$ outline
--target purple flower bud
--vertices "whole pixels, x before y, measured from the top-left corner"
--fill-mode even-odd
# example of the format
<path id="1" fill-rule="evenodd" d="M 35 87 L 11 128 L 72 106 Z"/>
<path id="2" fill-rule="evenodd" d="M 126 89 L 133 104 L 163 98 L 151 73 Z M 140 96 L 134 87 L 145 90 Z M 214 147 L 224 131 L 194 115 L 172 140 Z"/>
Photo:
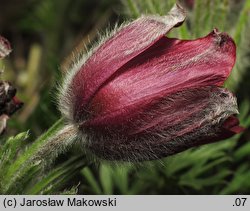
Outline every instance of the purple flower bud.
<path id="1" fill-rule="evenodd" d="M 233 40 L 225 33 L 221 33 L 216 29 L 206 36 L 195 40 L 181 40 L 164 37 L 173 27 L 178 26 L 185 20 L 185 13 L 179 5 L 175 5 L 167 16 L 145 16 L 123 26 L 112 34 L 104 41 L 86 58 L 81 59 L 70 72 L 63 86 L 60 96 L 60 108 L 65 117 L 75 125 L 78 129 L 79 136 L 84 135 L 85 147 L 101 158 L 112 160 L 126 160 L 139 161 L 157 159 L 183 151 L 192 147 L 214 142 L 227 138 L 242 131 L 237 118 L 234 115 L 238 113 L 236 99 L 232 93 L 226 89 L 221 87 L 229 75 L 235 62 L 236 54 L 236 47 Z"/>
<path id="2" fill-rule="evenodd" d="M 11 47 L 9 41 L 4 38 L 5 37 L 0 36 L 0 59 L 5 57 L 5 56 L 9 55 L 9 54 L 11 51 Z"/>

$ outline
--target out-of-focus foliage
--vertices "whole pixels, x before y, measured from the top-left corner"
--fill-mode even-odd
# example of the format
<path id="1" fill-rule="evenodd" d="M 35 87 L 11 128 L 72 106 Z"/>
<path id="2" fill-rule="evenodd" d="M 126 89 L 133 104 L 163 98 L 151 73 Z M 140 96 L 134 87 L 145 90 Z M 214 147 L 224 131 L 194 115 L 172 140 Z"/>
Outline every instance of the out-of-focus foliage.
<path id="1" fill-rule="evenodd" d="M 215 27 L 230 34 L 235 40 L 237 47 L 237 61 L 232 74 L 226 83 L 227 87 L 236 93 L 240 110 L 240 122 L 246 128 L 245 132 L 225 141 L 192 149 L 160 161 L 148 162 L 137 164 L 100 162 L 100 164 L 92 163 L 86 159 L 82 152 L 73 147 L 67 153 L 63 150 L 50 154 L 49 148 L 46 156 L 42 159 L 36 156 L 43 147 L 49 146 L 48 141 L 61 125 L 61 120 L 57 123 L 46 133 L 35 141 L 34 137 L 38 136 L 60 118 L 54 102 L 55 87 L 67 69 L 70 59 L 65 59 L 76 46 L 85 51 L 84 45 L 88 46 L 97 39 L 97 31 L 104 31 L 107 26 L 111 26 L 118 21 L 136 18 L 142 14 L 166 14 L 173 5 L 176 0 L 123 0 L 119 1 L 111 0 L 78 0 L 74 1 L 66 0 L 25 0 L 18 6 L 18 0 L 10 0 L 1 8 L 0 33 L 10 40 L 14 51 L 4 64 L 0 64 L 5 70 L 3 77 L 13 82 L 18 88 L 19 97 L 26 103 L 23 110 L 11 121 L 6 135 L 30 129 L 30 138 L 27 139 L 27 133 L 23 133 L 11 138 L 2 137 L 0 148 L 0 193 L 23 194 L 53 194 L 60 193 L 71 194 L 75 193 L 84 194 L 250 194 L 250 137 L 249 133 L 250 123 L 250 97 L 249 93 L 250 87 L 250 0 L 200 0 L 188 1 L 184 0 L 178 1 L 186 7 L 188 16 L 186 21 L 181 27 L 174 29 L 168 36 L 184 39 L 194 39 L 205 35 L 212 31 Z"/>
<path id="2" fill-rule="evenodd" d="M 62 120 L 60 120 L 55 124 L 45 133 L 30 145 L 28 147 L 26 140 L 28 136 L 28 133 L 21 133 L 14 137 L 11 137 L 4 142 L 0 147 L 0 194 L 72 194 L 76 194 L 76 184 L 72 183 L 73 186 L 69 189 L 65 189 L 65 185 L 80 172 L 80 171 L 86 164 L 82 155 L 74 155 L 65 161 L 50 168 L 51 161 L 54 160 L 63 149 L 53 151 L 51 143 L 51 137 L 54 137 L 56 133 L 62 126 Z M 62 139 L 60 145 L 63 146 L 67 146 Z"/>

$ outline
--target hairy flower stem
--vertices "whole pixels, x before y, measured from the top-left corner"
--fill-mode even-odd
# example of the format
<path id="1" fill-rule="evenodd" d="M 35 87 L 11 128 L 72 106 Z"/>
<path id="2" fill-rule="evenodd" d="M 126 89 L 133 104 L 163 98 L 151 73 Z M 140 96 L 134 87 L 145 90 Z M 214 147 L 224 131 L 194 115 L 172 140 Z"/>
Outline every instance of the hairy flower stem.
<path id="1" fill-rule="evenodd" d="M 11 192 L 11 189 L 14 188 L 19 180 L 25 177 L 29 172 L 34 170 L 35 172 L 39 169 L 40 170 L 46 166 L 47 166 L 61 153 L 69 146 L 72 144 L 76 137 L 76 129 L 71 125 L 63 125 L 63 119 L 60 119 L 46 132 L 35 141 L 12 165 L 8 171 L 5 178 L 6 178 L 5 185 L 6 183 L 6 193 Z"/>

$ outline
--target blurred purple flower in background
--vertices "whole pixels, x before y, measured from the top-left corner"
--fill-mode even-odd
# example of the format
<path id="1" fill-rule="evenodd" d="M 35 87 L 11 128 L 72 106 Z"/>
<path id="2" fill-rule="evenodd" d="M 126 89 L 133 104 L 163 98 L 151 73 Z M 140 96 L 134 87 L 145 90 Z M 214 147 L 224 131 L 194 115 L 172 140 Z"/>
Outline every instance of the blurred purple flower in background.
<path id="1" fill-rule="evenodd" d="M 6 128 L 7 121 L 12 114 L 22 107 L 23 103 L 15 96 L 16 94 L 16 89 L 13 87 L 11 83 L 4 81 L 0 81 L 0 134 L 2 134 Z M 10 43 L 6 39 L 1 36 L 0 37 L 0 59 L 1 59 L 5 57 L 11 52 L 11 48 Z"/>

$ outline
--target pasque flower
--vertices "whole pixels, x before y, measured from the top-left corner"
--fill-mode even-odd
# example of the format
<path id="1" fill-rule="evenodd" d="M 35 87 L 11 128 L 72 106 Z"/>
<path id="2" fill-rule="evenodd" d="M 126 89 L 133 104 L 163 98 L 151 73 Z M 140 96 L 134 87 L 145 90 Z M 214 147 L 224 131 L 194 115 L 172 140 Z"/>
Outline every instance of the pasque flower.
<path id="1" fill-rule="evenodd" d="M 174 27 L 180 26 L 185 19 L 185 12 L 179 5 L 175 5 L 167 16 L 144 16 L 132 22 L 122 26 L 105 39 L 85 58 L 80 59 L 69 73 L 62 87 L 59 100 L 60 109 L 66 118 L 77 128 L 79 137 L 83 139 L 86 148 L 99 157 L 111 160 L 122 160 L 139 161 L 157 159 L 183 151 L 192 147 L 214 142 L 230 137 L 242 130 L 238 120 L 235 116 L 238 112 L 236 98 L 229 90 L 221 87 L 229 75 L 235 62 L 236 54 L 236 47 L 233 40 L 226 33 L 222 33 L 215 29 L 207 36 L 194 40 L 180 40 L 164 36 Z"/>

